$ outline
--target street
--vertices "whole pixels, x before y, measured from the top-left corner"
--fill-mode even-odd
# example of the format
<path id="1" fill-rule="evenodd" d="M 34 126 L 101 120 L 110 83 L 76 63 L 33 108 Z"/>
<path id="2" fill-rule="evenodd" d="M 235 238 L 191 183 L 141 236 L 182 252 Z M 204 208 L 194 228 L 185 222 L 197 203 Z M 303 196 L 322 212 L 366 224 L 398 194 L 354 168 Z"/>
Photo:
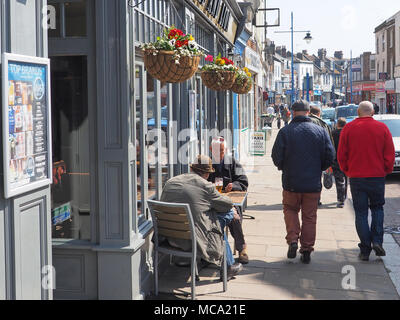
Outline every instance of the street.
<path id="1" fill-rule="evenodd" d="M 322 190 L 322 207 L 318 210 L 317 237 L 315 251 L 310 265 L 303 265 L 298 258 L 290 262 L 286 257 L 287 249 L 285 227 L 282 210 L 282 198 L 281 175 L 273 164 L 270 156 L 272 147 L 278 131 L 274 125 L 272 137 L 267 144 L 267 156 L 256 158 L 254 166 L 246 168 L 250 183 L 247 214 L 255 217 L 255 220 L 244 220 L 243 225 L 250 261 L 239 275 L 228 283 L 228 292 L 222 293 L 222 283 L 218 280 L 219 270 L 214 268 L 203 269 L 200 273 L 200 281 L 197 285 L 198 299 L 229 300 L 239 299 L 280 300 L 292 299 L 297 300 L 346 300 L 351 299 L 398 300 L 400 292 L 398 261 L 400 248 L 391 235 L 385 235 L 385 248 L 388 254 L 383 260 L 372 254 L 369 262 L 358 261 L 358 238 L 354 223 L 354 213 L 350 200 L 346 201 L 345 209 L 336 209 L 336 192 L 334 187 L 330 190 Z M 161 298 L 185 299 L 190 297 L 190 269 L 168 265 L 160 279 Z M 399 177 L 389 177 L 388 182 L 387 224 L 393 217 L 396 206 L 393 202 L 398 201 Z M 347 280 L 346 275 L 354 272 L 355 278 L 354 288 Z"/>

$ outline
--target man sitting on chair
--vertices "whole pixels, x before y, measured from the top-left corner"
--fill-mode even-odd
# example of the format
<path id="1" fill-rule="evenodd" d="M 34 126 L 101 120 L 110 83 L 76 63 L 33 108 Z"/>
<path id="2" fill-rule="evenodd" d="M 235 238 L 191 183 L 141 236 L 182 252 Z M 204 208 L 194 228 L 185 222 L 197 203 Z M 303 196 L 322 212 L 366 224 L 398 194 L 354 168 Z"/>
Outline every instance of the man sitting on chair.
<path id="1" fill-rule="evenodd" d="M 216 178 L 223 178 L 223 192 L 242 191 L 247 191 L 248 187 L 248 179 L 242 166 L 235 158 L 226 154 L 227 149 L 224 137 L 219 137 L 212 140 L 211 150 L 213 165 L 215 172 L 210 174 L 208 181 L 215 183 Z M 240 219 L 232 221 L 228 226 L 233 238 L 234 238 L 235 248 L 239 253 L 239 262 L 243 264 L 248 264 L 249 260 L 247 252 L 247 246 L 245 242 L 244 235 L 242 227 L 243 215 L 241 208 L 237 207 L 237 210 L 240 216 Z"/>
<path id="2" fill-rule="evenodd" d="M 164 202 L 181 203 L 185 203 L 189 204 L 195 224 L 199 257 L 206 262 L 222 266 L 224 238 L 226 240 L 226 236 L 224 232 L 225 226 L 230 223 L 232 219 L 240 219 L 229 198 L 218 193 L 214 185 L 206 180 L 214 171 L 210 157 L 200 155 L 191 166 L 191 173 L 174 177 L 167 182 L 163 190 L 160 201 Z M 232 278 L 240 272 L 243 268 L 242 264 L 235 262 L 229 243 L 226 241 L 226 245 L 228 272 L 228 280 Z M 170 245 L 185 250 L 191 250 L 191 241 L 177 239 L 167 238 Z"/>

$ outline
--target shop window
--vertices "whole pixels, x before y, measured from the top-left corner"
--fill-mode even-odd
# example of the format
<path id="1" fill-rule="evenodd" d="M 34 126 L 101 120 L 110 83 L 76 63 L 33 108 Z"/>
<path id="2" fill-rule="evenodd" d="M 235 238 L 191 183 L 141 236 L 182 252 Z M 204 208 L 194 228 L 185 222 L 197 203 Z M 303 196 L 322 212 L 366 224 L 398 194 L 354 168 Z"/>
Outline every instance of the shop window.
<path id="1" fill-rule="evenodd" d="M 56 13 L 55 19 L 56 29 L 48 29 L 48 34 L 49 38 L 83 37 L 87 37 L 87 1 L 85 0 L 64 1 L 60 0 L 49 0 L 48 3 L 49 7 L 54 8 Z M 51 16 L 50 19 L 54 19 Z"/>
<path id="2" fill-rule="evenodd" d="M 84 37 L 87 35 L 86 26 L 86 1 L 81 1 L 77 2 L 65 2 L 65 19 L 66 33 L 66 37 Z"/>
<path id="3" fill-rule="evenodd" d="M 89 139 L 89 126 L 87 76 L 87 58 L 83 56 L 70 56 L 66 57 L 51 57 L 52 100 L 53 172 L 53 183 L 51 189 L 52 229 L 53 239 L 69 239 L 90 240 L 91 236 L 90 178 Z"/>

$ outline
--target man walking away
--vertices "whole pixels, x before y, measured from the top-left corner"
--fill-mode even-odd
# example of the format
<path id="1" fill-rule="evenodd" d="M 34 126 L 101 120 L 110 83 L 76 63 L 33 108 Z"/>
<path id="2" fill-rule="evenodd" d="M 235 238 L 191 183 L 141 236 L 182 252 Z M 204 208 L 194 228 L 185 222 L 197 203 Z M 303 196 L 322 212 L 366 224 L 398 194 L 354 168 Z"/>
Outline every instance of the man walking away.
<path id="1" fill-rule="evenodd" d="M 278 169 L 283 171 L 283 197 L 284 215 L 287 232 L 286 240 L 289 246 L 288 255 L 289 260 L 296 258 L 299 238 L 301 245 L 301 261 L 306 264 L 310 263 L 310 256 L 314 249 L 316 234 L 317 210 L 322 187 L 321 179 L 323 171 L 329 168 L 333 163 L 335 151 L 326 130 L 314 124 L 308 116 L 310 109 L 308 102 L 302 100 L 295 103 L 292 108 L 294 117 L 291 123 L 279 131 L 272 153 L 272 158 Z M 300 226 L 298 213 L 302 210 L 302 226 Z"/>
<path id="2" fill-rule="evenodd" d="M 333 139 L 331 129 L 327 123 L 321 118 L 321 109 L 317 106 L 310 106 L 310 113 L 309 117 L 311 118 L 312 122 L 320 126 L 325 129 L 328 133 L 331 139 L 331 140 L 333 144 Z"/>
<path id="3" fill-rule="evenodd" d="M 337 158 L 337 151 L 339 146 L 340 136 L 343 129 L 347 122 L 345 118 L 339 118 L 337 122 L 337 128 L 332 133 L 336 154 L 335 160 L 332 166 L 333 172 L 335 179 L 336 188 L 337 192 L 337 202 L 338 200 L 337 208 L 344 208 L 344 203 L 347 198 L 347 190 L 348 180 L 345 174 L 341 170 Z"/>
<path id="4" fill-rule="evenodd" d="M 356 218 L 356 229 L 361 242 L 359 243 L 360 251 L 359 258 L 364 261 L 368 261 L 371 251 L 374 250 L 377 256 L 385 256 L 386 254 L 382 246 L 384 231 L 383 227 L 384 219 L 385 189 L 385 176 L 392 173 L 395 159 L 395 151 L 391 133 L 386 125 L 373 119 L 374 109 L 371 102 L 365 101 L 360 103 L 358 111 L 359 118 L 346 125 L 341 134 L 337 159 L 341 169 L 350 179 L 350 185 Z M 368 218 L 368 209 L 371 208 L 372 218 L 371 228 L 369 227 Z"/>

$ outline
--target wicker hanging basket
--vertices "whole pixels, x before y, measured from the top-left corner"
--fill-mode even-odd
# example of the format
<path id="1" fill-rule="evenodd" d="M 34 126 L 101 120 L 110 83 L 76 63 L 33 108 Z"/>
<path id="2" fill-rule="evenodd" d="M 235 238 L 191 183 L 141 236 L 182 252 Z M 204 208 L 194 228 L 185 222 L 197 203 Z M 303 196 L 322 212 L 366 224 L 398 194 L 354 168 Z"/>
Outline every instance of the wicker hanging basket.
<path id="1" fill-rule="evenodd" d="M 234 81 L 236 82 L 232 85 L 231 89 L 234 93 L 241 94 L 246 94 L 251 91 L 252 83 L 252 81 L 251 80 L 247 78 L 241 83 L 240 84 L 238 80 Z"/>
<path id="2" fill-rule="evenodd" d="M 163 82 L 172 83 L 180 83 L 185 81 L 189 79 L 194 75 L 198 68 L 200 61 L 200 56 L 196 56 L 190 57 L 186 56 L 182 56 L 179 61 L 179 64 L 176 64 L 174 58 L 174 51 L 169 51 L 159 50 L 155 56 L 154 51 L 150 50 L 144 50 L 144 59 L 145 67 L 148 73 L 153 77 Z"/>
<path id="3" fill-rule="evenodd" d="M 209 88 L 210 89 L 217 91 L 227 90 L 231 89 L 231 88 L 235 81 L 236 77 L 236 72 L 234 71 L 202 71 L 201 73 L 201 77 L 205 86 Z"/>

